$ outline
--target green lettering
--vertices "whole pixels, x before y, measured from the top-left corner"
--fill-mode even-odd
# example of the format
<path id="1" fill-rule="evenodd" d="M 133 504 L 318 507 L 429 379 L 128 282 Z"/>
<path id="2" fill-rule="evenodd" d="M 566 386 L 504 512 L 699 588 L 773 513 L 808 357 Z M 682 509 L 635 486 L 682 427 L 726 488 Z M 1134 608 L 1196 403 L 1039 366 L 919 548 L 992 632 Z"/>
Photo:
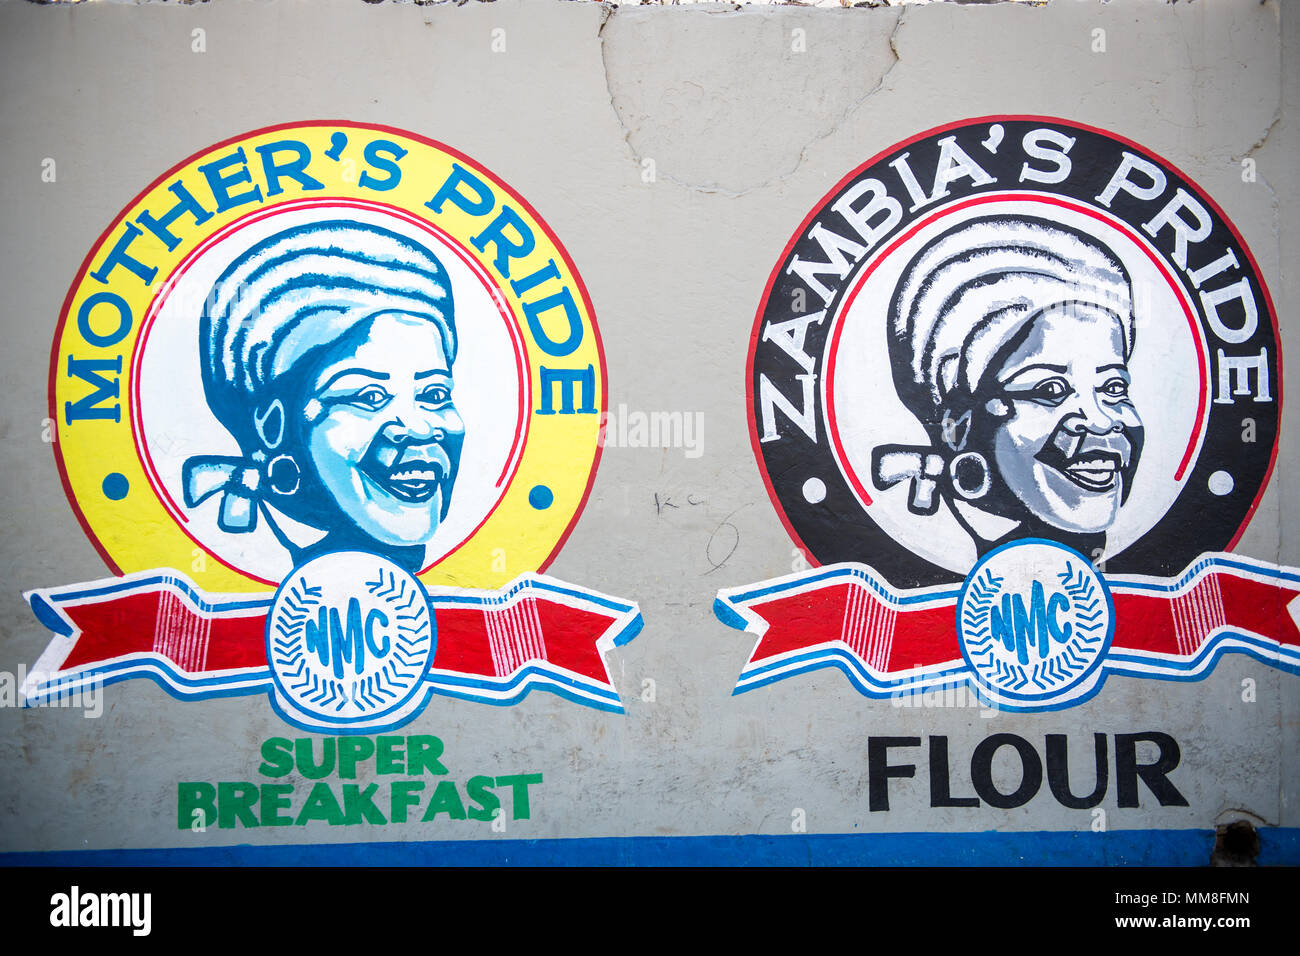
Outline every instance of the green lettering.
<path id="1" fill-rule="evenodd" d="M 292 793 L 294 787 L 290 784 L 264 784 L 261 788 L 260 817 L 262 826 L 284 826 L 293 825 L 293 817 L 280 814 L 280 810 L 289 808 L 291 804 L 289 797 Z"/>
<path id="2" fill-rule="evenodd" d="M 201 782 L 180 782 L 178 786 L 178 829 L 190 830 L 196 819 L 195 810 L 201 814 L 200 820 L 205 826 L 216 818 L 216 789 L 211 783 Z"/>
<path id="3" fill-rule="evenodd" d="M 427 735 L 413 735 L 407 737 L 408 767 L 407 773 L 412 776 L 420 776 L 426 768 L 432 774 L 438 775 L 447 774 L 448 770 L 437 758 L 442 755 L 444 747 L 442 742 L 438 737 Z"/>
<path id="4" fill-rule="evenodd" d="M 378 783 L 371 783 L 363 790 L 356 784 L 343 784 L 345 824 L 350 825 L 358 824 L 363 822 L 382 825 L 388 822 L 372 800 L 378 789 Z"/>
<path id="5" fill-rule="evenodd" d="M 492 791 L 494 781 L 492 776 L 477 775 L 469 779 L 467 786 L 467 796 L 477 804 L 468 810 L 469 818 L 481 821 L 492 821 L 494 812 L 500 807 L 500 800 Z"/>
<path id="6" fill-rule="evenodd" d="M 435 819 L 438 814 L 444 812 L 448 814 L 450 819 L 466 820 L 466 814 L 455 783 L 449 779 L 439 783 L 422 818 L 422 822 L 428 822 Z"/>
<path id="7" fill-rule="evenodd" d="M 322 738 L 322 759 L 319 765 L 315 764 L 313 760 L 313 738 L 300 738 L 295 741 L 295 753 L 296 763 L 299 771 L 305 778 L 314 780 L 323 778 L 332 773 L 335 765 L 336 743 L 335 737 Z"/>
<path id="8" fill-rule="evenodd" d="M 238 824 L 252 829 L 260 825 L 253 809 L 254 805 L 258 802 L 259 794 L 257 785 L 247 782 L 223 782 L 218 784 L 218 827 L 223 828 L 235 828 Z"/>
<path id="9" fill-rule="evenodd" d="M 264 741 L 261 748 L 263 763 L 259 766 L 258 771 L 262 775 L 276 778 L 288 775 L 293 770 L 293 743 L 289 739 L 281 737 L 272 737 Z"/>
<path id="10" fill-rule="evenodd" d="M 332 826 L 341 825 L 344 821 L 344 815 L 331 788 L 327 783 L 322 782 L 315 784 L 295 823 L 299 826 L 313 820 L 321 820 Z"/>
<path id="11" fill-rule="evenodd" d="M 340 738 L 338 746 L 338 758 L 339 776 L 343 779 L 356 779 L 356 766 L 358 762 L 369 759 L 374 753 L 375 749 L 374 742 L 368 737 L 352 737 Z"/>
<path id="12" fill-rule="evenodd" d="M 379 736 L 377 740 L 377 750 L 376 773 L 382 775 L 403 773 L 405 769 L 404 764 L 404 752 L 402 748 L 403 737 L 397 736 Z"/>
<path id="13" fill-rule="evenodd" d="M 529 784 L 540 784 L 543 778 L 541 773 L 498 776 L 495 783 L 498 787 L 508 785 L 513 787 L 513 819 L 528 819 L 530 815 L 530 805 L 528 789 Z"/>
<path id="14" fill-rule="evenodd" d="M 425 783 L 421 781 L 395 781 L 392 785 L 390 815 L 393 822 L 398 823 L 404 823 L 408 821 L 409 808 L 418 804 L 419 800 L 418 794 L 425 789 Z"/>

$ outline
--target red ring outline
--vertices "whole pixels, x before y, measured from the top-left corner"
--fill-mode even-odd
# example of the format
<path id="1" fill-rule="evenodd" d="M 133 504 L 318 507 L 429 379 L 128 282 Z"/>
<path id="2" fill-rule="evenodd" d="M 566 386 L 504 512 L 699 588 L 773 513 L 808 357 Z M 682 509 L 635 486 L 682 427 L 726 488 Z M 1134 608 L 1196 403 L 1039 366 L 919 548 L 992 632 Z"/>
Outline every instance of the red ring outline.
<path id="1" fill-rule="evenodd" d="M 1048 193 L 1020 192 L 979 194 L 935 210 L 915 222 L 872 257 L 873 261 L 857 274 L 836 318 L 843 319 L 871 273 L 901 245 L 922 229 L 947 215 L 974 206 L 1002 202 L 1039 202 L 1062 207 L 1093 218 L 1124 234 L 1150 259 L 1177 297 L 1196 343 L 1200 389 L 1198 396 L 1197 426 L 1190 437 L 1174 476 L 1176 483 L 1181 481 L 1196 449 L 1200 447 L 1208 423 L 1207 380 L 1208 343 L 1187 299 L 1186 290 L 1173 276 L 1164 260 L 1122 220 L 1107 216 L 1079 201 Z M 834 455 L 856 493 L 869 507 L 872 502 L 842 447 L 834 411 L 833 399 L 835 366 L 840 335 L 846 323 L 838 320 L 826 346 L 826 368 L 823 379 L 825 399 L 823 403 Z"/>
<path id="2" fill-rule="evenodd" d="M 792 526 L 775 491 L 763 457 L 754 412 L 754 358 L 761 334 L 764 314 L 774 285 L 790 252 L 831 198 L 863 172 L 898 150 L 941 133 L 984 123 L 1027 122 L 1059 125 L 1090 132 L 1130 147 L 1144 155 L 1155 159 L 1186 182 L 1197 196 L 1216 214 L 1239 244 L 1263 294 L 1276 341 L 1280 343 L 1280 332 L 1273 300 L 1255 257 L 1234 224 L 1215 201 L 1203 192 L 1198 184 L 1178 167 L 1147 148 L 1114 132 L 1063 118 L 1032 114 L 983 115 L 959 120 L 928 129 L 887 147 L 847 173 L 811 208 L 783 248 L 769 276 L 756 313 L 747 354 L 745 383 L 746 415 L 749 426 L 751 446 L 767 493 L 783 526 L 811 566 L 818 567 L 820 563 Z M 1281 435 L 1280 427 L 1275 437 L 1269 463 L 1254 499 L 1225 551 L 1234 548 L 1251 522 L 1270 481 L 1276 462 Z M 1276 350 L 1278 419 L 1280 423 L 1283 400 L 1283 363 L 1281 345 Z"/>
<path id="3" fill-rule="evenodd" d="M 65 296 L 53 337 L 47 395 L 50 417 L 57 425 L 56 385 L 60 344 L 73 299 L 91 265 L 92 258 L 135 206 L 147 195 L 184 167 L 206 154 L 253 137 L 283 130 L 316 127 L 336 127 L 380 132 L 407 138 L 441 151 L 486 176 L 529 214 L 556 248 L 576 285 L 586 309 L 600 364 L 601 380 L 600 408 L 605 409 L 608 403 L 607 363 L 602 341 L 588 290 L 567 250 L 536 209 L 502 178 L 460 151 L 428 137 L 392 126 L 338 119 L 281 123 L 244 132 L 199 149 L 159 175 L 131 199 L 91 245 Z M 65 496 L 84 532 L 105 564 L 116 576 L 124 573 L 92 530 L 72 490 L 57 440 L 53 452 Z M 543 573 L 555 559 L 571 534 L 590 496 L 603 449 L 598 441 L 585 489 L 572 517 L 549 554 L 536 570 Z"/>
<path id="4" fill-rule="evenodd" d="M 241 576 L 272 586 L 278 584 L 232 564 L 189 532 L 187 518 L 168 492 L 159 475 L 144 440 L 143 411 L 140 399 L 140 370 L 148 336 L 171 291 L 201 254 L 222 240 L 256 222 L 304 209 L 344 207 L 383 212 L 433 234 L 463 262 L 467 265 L 483 285 L 505 323 L 515 349 L 516 372 L 522 385 L 516 432 L 505 463 L 495 486 L 499 488 L 509 472 L 511 482 L 522 460 L 521 445 L 525 446 L 531 419 L 527 412 L 531 404 L 531 368 L 516 317 L 505 308 L 498 289 L 482 266 L 461 248 L 459 243 L 444 230 L 397 206 L 368 200 L 344 199 L 306 199 L 289 201 L 252 211 L 207 237 L 192 250 L 169 276 L 152 300 L 141 324 L 132 356 L 128 391 L 132 437 L 141 466 L 154 492 L 183 533 L 220 563 Z M 474 537 L 500 505 L 509 487 L 507 482 L 484 518 L 455 546 L 418 572 L 423 574 L 451 556 Z"/>

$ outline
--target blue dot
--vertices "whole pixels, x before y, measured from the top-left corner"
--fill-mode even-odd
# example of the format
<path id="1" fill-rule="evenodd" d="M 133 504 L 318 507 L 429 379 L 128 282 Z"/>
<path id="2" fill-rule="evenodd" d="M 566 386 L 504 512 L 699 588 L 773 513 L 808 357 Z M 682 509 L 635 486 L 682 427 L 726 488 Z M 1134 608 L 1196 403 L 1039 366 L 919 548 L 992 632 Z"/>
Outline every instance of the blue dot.
<path id="1" fill-rule="evenodd" d="M 103 479 L 102 490 L 106 497 L 115 501 L 123 499 L 129 491 L 129 483 L 125 476 L 119 473 L 111 473 Z"/>
<path id="2" fill-rule="evenodd" d="M 537 485 L 532 488 L 529 494 L 529 502 L 536 510 L 544 510 L 550 507 L 553 502 L 554 498 L 552 491 L 546 485 Z"/>

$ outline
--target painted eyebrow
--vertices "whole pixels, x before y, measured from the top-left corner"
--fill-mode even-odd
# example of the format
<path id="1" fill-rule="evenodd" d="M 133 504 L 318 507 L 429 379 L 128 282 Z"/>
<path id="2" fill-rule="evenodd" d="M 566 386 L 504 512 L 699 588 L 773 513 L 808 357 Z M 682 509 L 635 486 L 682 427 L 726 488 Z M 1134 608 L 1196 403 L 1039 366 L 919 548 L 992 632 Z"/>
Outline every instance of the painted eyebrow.
<path id="1" fill-rule="evenodd" d="M 1111 364 L 1097 367 L 1095 371 L 1100 372 L 1112 370 L 1123 371 L 1127 372 L 1127 366 L 1123 363 L 1113 363 Z"/>
<path id="2" fill-rule="evenodd" d="M 1062 374 L 1066 373 L 1068 370 L 1067 366 L 1042 363 L 1023 367 L 1006 378 L 1003 382 L 1003 385 L 1021 376 L 1023 373 L 1034 370 L 1047 370 Z"/>
<path id="3" fill-rule="evenodd" d="M 432 369 L 416 373 L 414 377 L 417 380 L 421 380 L 432 376 L 441 374 L 450 377 L 450 369 Z"/>
<path id="4" fill-rule="evenodd" d="M 388 380 L 391 376 L 387 373 L 380 372 L 363 368 L 347 368 L 336 373 L 319 388 L 323 389 L 328 388 L 341 377 L 350 374 L 361 374 L 379 380 Z"/>

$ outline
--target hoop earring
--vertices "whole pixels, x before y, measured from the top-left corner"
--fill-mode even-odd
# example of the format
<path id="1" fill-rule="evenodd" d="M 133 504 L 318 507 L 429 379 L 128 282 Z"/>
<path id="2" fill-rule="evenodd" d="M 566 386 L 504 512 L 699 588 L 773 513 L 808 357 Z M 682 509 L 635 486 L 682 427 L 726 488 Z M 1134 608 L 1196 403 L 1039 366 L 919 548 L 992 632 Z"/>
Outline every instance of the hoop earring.
<path id="1" fill-rule="evenodd" d="M 978 500 L 989 492 L 991 485 L 991 471 L 985 458 L 977 452 L 966 452 L 956 456 L 950 461 L 948 470 L 953 489 L 962 498 L 969 501 Z"/>
<path id="2" fill-rule="evenodd" d="M 293 458 L 286 454 L 281 454 L 270 461 L 266 467 L 266 473 L 269 489 L 280 496 L 292 496 L 299 488 L 301 479 L 301 470 Z M 277 475 L 277 465 L 281 465 L 278 471 L 282 474 Z"/>

